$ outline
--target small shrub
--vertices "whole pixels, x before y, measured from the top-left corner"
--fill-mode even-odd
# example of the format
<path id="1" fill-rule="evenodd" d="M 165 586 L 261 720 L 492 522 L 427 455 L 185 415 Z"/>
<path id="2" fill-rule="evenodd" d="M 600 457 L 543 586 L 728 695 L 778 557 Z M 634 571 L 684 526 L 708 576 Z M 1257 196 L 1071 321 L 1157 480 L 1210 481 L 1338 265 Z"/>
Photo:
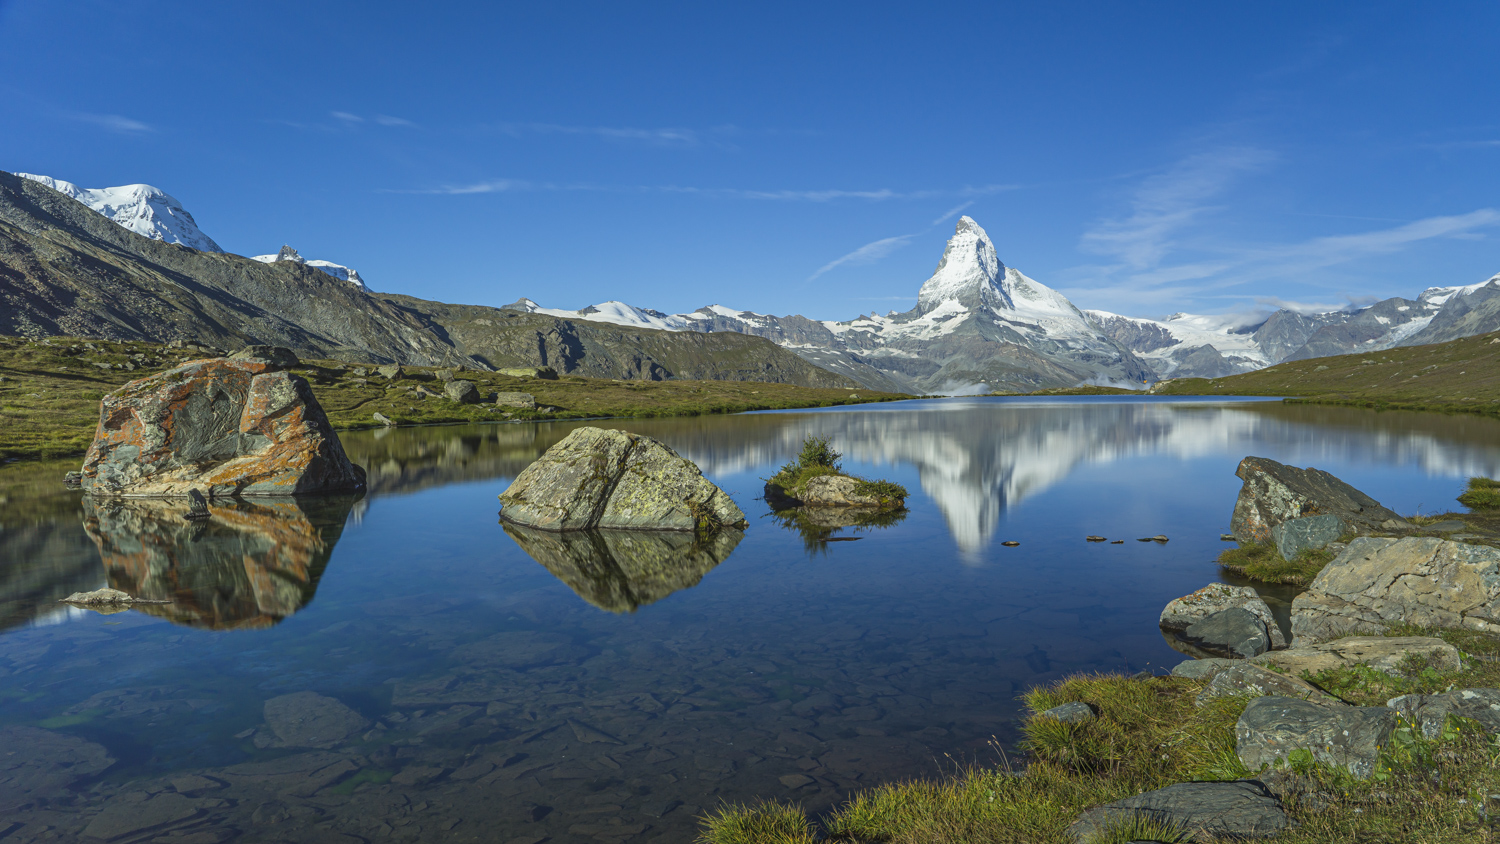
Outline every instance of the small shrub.
<path id="1" fill-rule="evenodd" d="M 1456 499 L 1471 510 L 1483 511 L 1500 509 L 1500 481 L 1481 477 L 1473 477 L 1469 479 L 1466 491 Z"/>
<path id="2" fill-rule="evenodd" d="M 797 468 L 804 469 L 812 467 L 828 467 L 837 473 L 841 468 L 842 454 L 832 447 L 830 437 L 821 437 L 809 435 L 805 440 L 796 462 Z"/>

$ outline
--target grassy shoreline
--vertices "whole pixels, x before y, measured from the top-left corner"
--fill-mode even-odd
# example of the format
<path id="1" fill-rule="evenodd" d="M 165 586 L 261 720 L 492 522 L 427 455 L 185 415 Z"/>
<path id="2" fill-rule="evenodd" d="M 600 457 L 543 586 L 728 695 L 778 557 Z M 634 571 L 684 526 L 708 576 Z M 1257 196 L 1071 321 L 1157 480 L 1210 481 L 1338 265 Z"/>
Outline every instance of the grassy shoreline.
<path id="1" fill-rule="evenodd" d="M 473 381 L 481 393 L 518 392 L 534 396 L 536 409 L 459 404 L 444 397 L 439 367 L 402 367 L 402 378 L 387 379 L 377 374 L 374 365 L 330 360 L 306 360 L 292 371 L 306 378 L 335 428 L 342 430 L 380 427 L 373 414 L 379 412 L 399 426 L 458 423 L 692 416 L 766 410 L 803 409 L 912 399 L 909 395 L 855 389 L 809 388 L 787 384 L 743 381 L 624 381 L 563 376 L 554 380 L 470 370 L 447 370 L 455 379 Z M 40 341 L 0 336 L 0 460 L 61 458 L 82 455 L 92 440 L 101 397 L 126 383 L 179 365 L 186 361 L 218 356 L 216 351 L 140 342 L 116 342 L 60 337 Z"/>
<path id="2" fill-rule="evenodd" d="M 1075 844 L 1067 828 L 1086 808 L 1181 782 L 1265 778 L 1271 774 L 1247 770 L 1235 753 L 1235 724 L 1251 697 L 1219 697 L 1198 707 L 1196 698 L 1208 680 L 1114 675 L 1080 675 L 1028 691 L 1024 698 L 1032 714 L 1023 727 L 1025 766 L 973 767 L 944 779 L 897 782 L 863 790 L 826 816 L 813 819 L 796 806 L 773 802 L 752 806 L 727 805 L 701 818 L 700 844 L 811 844 L 818 840 L 870 844 L 968 844 L 972 842 Z M 1488 816 L 1489 795 L 1500 793 L 1500 745 L 1468 723 L 1453 718 L 1441 737 L 1429 740 L 1408 726 L 1383 751 L 1377 775 L 1362 781 L 1324 765 L 1295 763 L 1275 771 L 1276 786 L 1296 827 L 1267 840 L 1289 844 L 1354 841 L 1456 844 L 1500 840 Z M 1388 635 L 1436 635 L 1462 651 L 1466 667 L 1450 674 L 1416 666 L 1410 672 L 1386 673 L 1363 666 L 1304 676 L 1352 705 L 1380 706 L 1396 695 L 1500 685 L 1500 638 L 1474 631 L 1394 629 Z M 1109 830 L 1088 844 L 1120 844 L 1137 839 L 1172 841 L 1177 831 L 1134 824 Z M 1099 717 L 1076 726 L 1033 715 L 1072 700 L 1088 703 Z"/>

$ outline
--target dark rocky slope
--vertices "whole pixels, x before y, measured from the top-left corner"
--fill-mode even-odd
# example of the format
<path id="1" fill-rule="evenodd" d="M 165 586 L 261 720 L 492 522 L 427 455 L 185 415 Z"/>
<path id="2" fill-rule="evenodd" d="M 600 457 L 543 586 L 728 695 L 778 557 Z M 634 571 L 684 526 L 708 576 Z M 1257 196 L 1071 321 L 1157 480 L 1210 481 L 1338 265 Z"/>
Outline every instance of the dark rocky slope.
<path id="1" fill-rule="evenodd" d="M 233 254 L 201 252 L 137 235 L 48 187 L 0 171 L 0 334 L 40 337 L 62 335 L 150 341 L 187 340 L 224 348 L 258 345 L 280 345 L 312 358 L 483 368 L 546 364 L 568 373 L 614 378 L 748 380 L 830 387 L 858 386 L 853 381 L 819 368 L 764 339 L 742 335 L 663 332 L 418 300 L 409 297 L 375 295 L 298 262 L 262 263 Z"/>

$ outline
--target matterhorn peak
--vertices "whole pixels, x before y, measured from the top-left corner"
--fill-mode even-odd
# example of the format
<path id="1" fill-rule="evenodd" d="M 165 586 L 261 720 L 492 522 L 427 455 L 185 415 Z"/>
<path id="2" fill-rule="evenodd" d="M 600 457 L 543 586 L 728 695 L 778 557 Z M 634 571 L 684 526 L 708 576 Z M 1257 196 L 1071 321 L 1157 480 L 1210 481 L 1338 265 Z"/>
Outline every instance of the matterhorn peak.
<path id="1" fill-rule="evenodd" d="M 971 217 L 961 216 L 933 275 L 921 286 L 918 298 L 918 310 L 926 314 L 950 300 L 971 311 L 983 307 L 1007 307 L 1008 303 L 998 284 L 1007 269 L 998 259 L 992 242 L 983 228 Z"/>

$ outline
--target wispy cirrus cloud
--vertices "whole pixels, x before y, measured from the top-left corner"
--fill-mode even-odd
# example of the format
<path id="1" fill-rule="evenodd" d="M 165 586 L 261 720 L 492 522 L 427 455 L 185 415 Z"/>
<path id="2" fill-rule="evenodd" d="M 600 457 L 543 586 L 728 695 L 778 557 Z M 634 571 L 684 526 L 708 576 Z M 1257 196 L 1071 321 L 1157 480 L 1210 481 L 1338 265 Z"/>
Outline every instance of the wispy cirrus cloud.
<path id="1" fill-rule="evenodd" d="M 114 133 L 126 135 L 138 135 L 156 132 L 155 128 L 141 121 L 119 115 L 75 112 L 68 115 L 71 119 L 95 125 Z"/>
<path id="2" fill-rule="evenodd" d="M 915 233 L 880 239 L 866 244 L 822 266 L 807 279 L 809 282 L 838 267 L 847 264 L 870 264 L 880 260 L 919 235 Z"/>
<path id="3" fill-rule="evenodd" d="M 700 145 L 704 136 L 694 129 L 678 127 L 652 128 L 597 126 L 582 126 L 546 123 L 501 123 L 492 127 L 497 131 L 515 137 L 526 135 L 568 135 L 591 136 L 613 141 L 638 142 L 656 145 L 689 147 Z M 712 134 L 719 134 L 720 130 L 710 130 Z"/>
<path id="4" fill-rule="evenodd" d="M 943 190 L 899 191 L 888 189 L 849 189 L 777 190 L 726 188 L 712 188 L 675 185 L 608 185 L 593 183 L 563 183 L 501 178 L 469 183 L 410 189 L 381 189 L 383 193 L 442 195 L 465 195 L 530 191 L 681 194 L 756 200 L 823 203 L 841 200 L 860 200 L 876 202 L 890 200 L 906 200 L 958 196 L 978 196 L 1016 189 L 1009 185 L 993 185 Z M 944 217 L 950 217 L 972 203 L 966 203 Z"/>
<path id="5" fill-rule="evenodd" d="M 1091 307 L 1139 313 L 1155 307 L 1179 309 L 1187 302 L 1221 299 L 1257 302 L 1257 306 L 1274 307 L 1279 300 L 1244 294 L 1245 287 L 1287 283 L 1306 285 L 1323 270 L 1397 252 L 1434 240 L 1479 238 L 1500 224 L 1500 211 L 1486 207 L 1466 213 L 1400 221 L 1363 218 L 1368 222 L 1400 222 L 1358 233 L 1315 237 L 1288 243 L 1248 243 L 1214 232 L 1209 224 L 1216 213 L 1231 207 L 1225 195 L 1243 178 L 1266 169 L 1276 158 L 1267 151 L 1237 146 L 1195 154 L 1142 181 L 1130 198 L 1128 213 L 1102 221 L 1081 235 L 1080 248 L 1113 259 L 1113 263 L 1073 268 L 1064 274 L 1069 281 L 1060 289 Z M 1290 302 L 1292 310 L 1350 307 L 1348 300 L 1342 305 Z"/>

